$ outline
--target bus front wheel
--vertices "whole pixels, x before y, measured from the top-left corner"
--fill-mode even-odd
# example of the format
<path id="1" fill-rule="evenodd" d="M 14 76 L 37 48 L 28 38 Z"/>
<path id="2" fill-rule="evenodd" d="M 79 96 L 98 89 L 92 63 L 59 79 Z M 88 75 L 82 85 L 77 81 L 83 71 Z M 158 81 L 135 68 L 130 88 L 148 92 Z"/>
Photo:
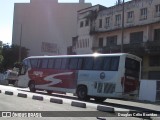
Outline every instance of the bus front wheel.
<path id="1" fill-rule="evenodd" d="M 29 88 L 31 92 L 35 92 L 36 91 L 35 87 L 35 83 L 34 82 L 30 82 L 29 84 Z"/>
<path id="2" fill-rule="evenodd" d="M 80 86 L 77 88 L 77 92 L 76 93 L 79 99 L 82 100 L 86 100 L 84 101 L 89 100 L 89 96 L 87 94 L 87 87 L 85 86 Z"/>

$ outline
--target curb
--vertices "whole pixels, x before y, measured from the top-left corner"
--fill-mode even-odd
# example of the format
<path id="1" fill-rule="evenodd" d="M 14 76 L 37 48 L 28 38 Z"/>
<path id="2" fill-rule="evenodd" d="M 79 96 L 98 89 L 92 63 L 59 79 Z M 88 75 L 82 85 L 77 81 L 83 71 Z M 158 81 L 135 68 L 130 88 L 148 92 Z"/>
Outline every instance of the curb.
<path id="1" fill-rule="evenodd" d="M 63 104 L 63 100 L 61 99 L 50 98 L 50 102 L 52 103 Z"/>
<path id="2" fill-rule="evenodd" d="M 42 96 L 38 96 L 34 95 L 33 94 L 32 99 L 37 100 L 43 101 L 43 97 Z"/>
<path id="3" fill-rule="evenodd" d="M 5 91 L 5 94 L 8 95 L 13 95 L 13 92 L 9 91 Z"/>
<path id="4" fill-rule="evenodd" d="M 84 103 L 72 101 L 71 106 L 79 107 L 84 108 L 86 108 L 86 103 Z"/>
<path id="5" fill-rule="evenodd" d="M 115 113 L 115 111 L 113 107 L 109 107 L 103 106 L 98 105 L 97 108 L 98 111 L 106 112 Z"/>
<path id="6" fill-rule="evenodd" d="M 17 97 L 18 95 L 18 97 L 27 98 L 27 94 L 19 93 L 18 93 Z"/>

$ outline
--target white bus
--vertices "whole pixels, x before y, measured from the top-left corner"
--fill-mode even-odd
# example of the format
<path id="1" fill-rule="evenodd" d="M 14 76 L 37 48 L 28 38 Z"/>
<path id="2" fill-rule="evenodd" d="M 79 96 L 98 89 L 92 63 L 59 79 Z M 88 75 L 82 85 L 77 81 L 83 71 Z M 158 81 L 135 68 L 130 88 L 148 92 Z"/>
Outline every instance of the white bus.
<path id="1" fill-rule="evenodd" d="M 69 93 L 76 93 L 79 99 L 84 100 L 88 100 L 93 97 L 97 101 L 104 101 L 107 97 L 116 98 L 136 98 L 138 94 L 139 86 L 139 82 L 141 75 L 141 58 L 137 57 L 137 56 L 125 53 L 118 53 L 116 54 L 97 54 L 75 55 L 71 55 L 49 56 L 37 56 L 29 57 L 23 60 L 23 66 L 19 77 L 18 84 L 19 87 L 29 87 L 30 91 L 34 92 L 37 90 L 44 90 L 51 94 L 53 91 Z"/>

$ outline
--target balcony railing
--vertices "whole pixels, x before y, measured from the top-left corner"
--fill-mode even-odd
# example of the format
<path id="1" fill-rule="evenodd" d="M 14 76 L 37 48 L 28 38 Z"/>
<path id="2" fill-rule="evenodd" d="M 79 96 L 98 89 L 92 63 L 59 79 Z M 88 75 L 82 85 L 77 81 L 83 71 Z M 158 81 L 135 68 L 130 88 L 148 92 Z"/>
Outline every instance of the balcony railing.
<path id="1" fill-rule="evenodd" d="M 126 53 L 129 53 L 137 55 L 150 54 L 160 54 L 160 41 L 147 41 L 149 42 L 142 43 L 128 44 L 124 44 L 123 47 L 124 50 L 122 50 Z M 93 51 L 95 52 L 106 53 L 120 53 L 121 51 L 121 45 L 112 45 L 114 46 L 110 45 L 112 46 L 98 47 L 93 47 Z"/>

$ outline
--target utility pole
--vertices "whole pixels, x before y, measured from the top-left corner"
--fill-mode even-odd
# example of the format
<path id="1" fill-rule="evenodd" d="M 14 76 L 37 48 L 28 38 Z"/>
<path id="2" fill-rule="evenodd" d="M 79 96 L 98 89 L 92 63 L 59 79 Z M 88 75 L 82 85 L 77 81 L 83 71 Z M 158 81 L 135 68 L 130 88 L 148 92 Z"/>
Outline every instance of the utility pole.
<path id="1" fill-rule="evenodd" d="M 124 51 L 123 47 L 124 49 L 123 45 L 124 41 L 124 0 L 123 0 L 122 7 L 122 27 L 121 32 L 122 30 L 121 36 L 122 34 L 121 41 L 121 53 L 125 52 Z"/>
<path id="2" fill-rule="evenodd" d="M 21 25 L 20 28 L 20 38 L 19 51 L 19 60 L 17 61 L 21 62 L 21 48 L 22 36 L 22 24 L 19 25 Z"/>

